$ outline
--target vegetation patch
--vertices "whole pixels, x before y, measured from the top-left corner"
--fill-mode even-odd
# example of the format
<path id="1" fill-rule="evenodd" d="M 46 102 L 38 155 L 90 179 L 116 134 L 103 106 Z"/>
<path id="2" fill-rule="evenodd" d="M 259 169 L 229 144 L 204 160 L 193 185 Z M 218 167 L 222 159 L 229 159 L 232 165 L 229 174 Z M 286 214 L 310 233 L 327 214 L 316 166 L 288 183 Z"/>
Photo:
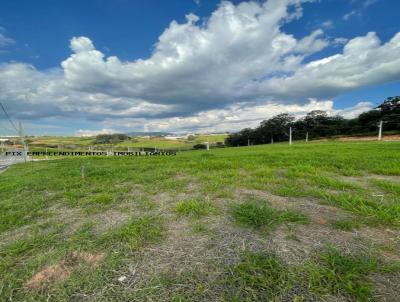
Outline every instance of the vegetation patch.
<path id="1" fill-rule="evenodd" d="M 361 113 L 356 119 L 346 119 L 340 116 L 330 116 L 326 111 L 318 110 L 313 110 L 305 115 L 303 118 L 296 119 L 294 115 L 286 113 L 281 113 L 261 122 L 259 126 L 254 129 L 250 128 L 243 129 L 239 132 L 231 134 L 225 139 L 225 143 L 230 146 L 249 146 L 250 144 L 267 144 L 275 142 L 287 142 L 289 137 L 288 129 L 291 128 L 296 130 L 291 134 L 294 140 L 303 140 L 325 138 L 335 139 L 345 135 L 376 135 L 376 125 L 383 120 L 385 121 L 385 130 L 397 134 L 399 129 L 398 123 L 400 111 L 400 96 L 386 98 L 377 108 Z"/>
<path id="2" fill-rule="evenodd" d="M 373 184 L 382 190 L 387 194 L 400 195 L 400 183 L 390 181 L 386 180 L 372 180 Z"/>
<path id="3" fill-rule="evenodd" d="M 388 273 L 398 272 L 400 268 L 398 264 L 389 264 L 383 263 L 369 254 L 345 254 L 336 248 L 328 245 L 320 252 L 315 254 L 313 258 L 298 266 L 289 266 L 284 263 L 274 254 L 252 253 L 245 253 L 239 264 L 230 267 L 223 281 L 227 288 L 226 297 L 228 301 L 306 301 L 323 300 L 330 296 L 343 297 L 353 301 L 372 301 L 374 291 L 370 276 L 375 272 Z"/>
<path id="4" fill-rule="evenodd" d="M 274 254 L 247 253 L 243 255 L 240 263 L 228 269 L 227 277 L 222 282 L 227 285 L 228 290 L 225 297 L 229 301 L 269 301 L 282 300 L 282 298 L 293 286 L 293 277 L 287 266 L 279 260 Z"/>
<path id="5" fill-rule="evenodd" d="M 355 229 L 359 229 L 361 227 L 361 223 L 355 219 L 343 219 L 339 220 L 335 220 L 330 222 L 330 225 L 335 229 L 346 231 L 351 231 Z"/>
<path id="6" fill-rule="evenodd" d="M 205 234 L 209 233 L 210 231 L 206 226 L 204 223 L 198 222 L 199 223 L 195 223 L 192 227 L 192 229 L 194 233 Z"/>
<path id="7" fill-rule="evenodd" d="M 304 214 L 288 210 L 278 210 L 271 207 L 265 203 L 253 201 L 245 202 L 238 204 L 233 205 L 231 209 L 232 216 L 233 216 L 236 222 L 242 225 L 258 229 L 262 229 L 266 231 L 271 231 L 276 227 L 281 224 L 288 223 L 300 223 L 305 224 L 309 222 L 308 218 Z"/>
<path id="8" fill-rule="evenodd" d="M 77 300 L 138 301 L 205 300 L 209 301 L 256 300 L 285 300 L 289 301 L 360 300 L 375 296 L 375 288 L 380 287 L 376 300 L 396 300 L 398 288 L 397 274 L 389 277 L 376 258 L 356 252 L 371 249 L 373 254 L 380 249 L 385 259 L 400 259 L 398 240 L 400 194 L 397 188 L 400 173 L 399 144 L 392 142 L 318 142 L 302 143 L 294 141 L 292 147 L 286 143 L 270 145 L 182 152 L 173 157 L 80 157 L 13 165 L 0 176 L 0 300 L 27 301 L 73 301 Z M 370 265 L 357 264 L 352 267 L 332 252 L 312 253 L 326 242 L 332 242 L 349 252 L 339 254 L 348 259 L 369 259 Z M 267 251 L 277 254 L 260 255 L 255 259 L 242 260 L 252 269 L 246 270 L 246 264 L 234 270 L 243 251 Z M 95 265 L 81 257 L 75 263 L 70 255 L 76 251 L 97 255 L 104 252 L 104 258 Z M 266 280 L 280 280 L 275 289 L 268 288 L 272 283 L 260 281 L 269 264 L 277 275 L 267 272 Z M 365 287 L 369 290 L 353 292 L 344 286 L 351 283 L 351 288 Z M 279 226 L 271 239 L 264 235 Z M 342 232 L 358 228 L 359 224 L 364 227 L 359 232 Z M 234 275 L 237 280 L 220 281 L 220 275 L 227 279 Z M 314 222 L 308 226 L 297 225 L 308 221 L 307 216 Z M 85 166 L 85 179 L 80 176 L 81 165 Z M 240 277 L 240 272 L 248 272 L 244 282 Z M 134 143 L 130 140 L 118 144 L 127 146 Z M 155 147 L 153 139 L 148 139 L 149 147 Z M 262 257 L 268 257 L 266 264 L 260 264 Z M 162 273 L 168 282 L 159 282 Z M 275 192 L 290 198 L 274 196 Z M 36 274 L 35 282 L 27 284 Z M 349 178 L 342 175 L 358 175 Z M 379 266 L 370 264 L 376 260 Z"/>
<path id="9" fill-rule="evenodd" d="M 359 215 L 366 224 L 377 225 L 382 224 L 387 225 L 400 226 L 400 204 L 396 203 L 385 204 L 379 200 L 375 200 L 362 194 L 340 193 L 336 194 L 328 193 L 323 193 L 323 198 L 329 203 L 335 206 L 338 206 L 348 211 Z"/>
<path id="10" fill-rule="evenodd" d="M 140 247 L 147 243 L 156 242 L 162 238 L 163 230 L 163 225 L 161 219 L 158 217 L 147 216 L 140 218 L 134 218 L 124 226 L 105 235 L 102 240 L 105 245 L 109 246 L 115 243 L 115 244 L 122 245 L 130 250 L 135 250 Z"/>
<path id="11" fill-rule="evenodd" d="M 208 200 L 191 199 L 178 202 L 175 208 L 175 212 L 179 215 L 183 215 L 198 218 L 212 213 L 215 212 L 215 208 L 213 204 Z"/>
<path id="12" fill-rule="evenodd" d="M 371 281 L 368 277 L 375 272 L 389 273 L 398 272 L 400 268 L 398 264 L 389 264 L 383 263 L 370 254 L 345 254 L 329 245 L 326 249 L 316 255 L 315 259 L 308 261 L 300 271 L 305 275 L 308 286 L 313 293 L 319 296 L 328 294 L 335 295 L 343 295 L 355 301 L 370 301 L 372 297 L 373 285 Z"/>

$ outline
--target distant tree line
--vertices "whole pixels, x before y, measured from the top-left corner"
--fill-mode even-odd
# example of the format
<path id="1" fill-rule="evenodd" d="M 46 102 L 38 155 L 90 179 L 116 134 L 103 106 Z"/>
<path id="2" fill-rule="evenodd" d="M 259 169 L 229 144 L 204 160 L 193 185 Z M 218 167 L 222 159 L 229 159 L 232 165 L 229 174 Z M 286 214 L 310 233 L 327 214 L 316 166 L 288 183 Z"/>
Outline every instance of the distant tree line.
<path id="1" fill-rule="evenodd" d="M 279 114 L 267 120 L 262 121 L 256 129 L 246 128 L 237 133 L 229 135 L 225 140 L 225 144 L 229 146 L 244 146 L 249 144 L 266 144 L 276 142 L 287 141 L 289 136 L 289 128 L 292 127 L 292 136 L 293 140 L 300 139 L 305 139 L 306 135 L 310 139 L 315 139 L 340 135 L 352 135 L 377 133 L 378 125 L 381 120 L 383 121 L 383 129 L 386 131 L 400 131 L 400 96 L 388 97 L 384 102 L 372 110 L 362 113 L 358 117 L 351 119 L 346 119 L 339 115 L 333 116 L 329 116 L 325 111 L 317 110 L 311 111 L 303 118 L 296 120 L 294 116 L 286 113 Z"/>
<path id="2" fill-rule="evenodd" d="M 210 148 L 221 148 L 225 147 L 223 143 L 224 142 L 215 142 L 210 144 Z M 197 150 L 202 149 L 207 149 L 207 148 L 206 144 L 202 143 L 197 144 L 193 145 L 193 149 Z"/>
<path id="3" fill-rule="evenodd" d="M 114 144 L 118 143 L 122 141 L 129 140 L 130 138 L 129 136 L 125 134 L 116 133 L 114 134 L 98 134 L 93 142 L 95 144 Z"/>

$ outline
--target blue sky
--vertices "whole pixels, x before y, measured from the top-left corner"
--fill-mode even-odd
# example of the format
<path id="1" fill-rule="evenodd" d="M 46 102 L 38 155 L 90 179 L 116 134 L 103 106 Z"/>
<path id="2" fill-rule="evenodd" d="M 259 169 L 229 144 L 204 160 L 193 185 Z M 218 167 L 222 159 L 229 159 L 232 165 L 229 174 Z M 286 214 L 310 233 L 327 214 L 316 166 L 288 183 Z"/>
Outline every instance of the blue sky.
<path id="1" fill-rule="evenodd" d="M 154 131 L 191 132 L 232 131 L 248 126 L 254 126 L 262 120 L 280 112 L 289 112 L 300 116 L 309 110 L 320 109 L 350 117 L 377 104 L 388 96 L 400 94 L 399 39 L 395 37 L 400 31 L 398 16 L 400 2 L 393 0 L 336 0 L 304 1 L 300 0 L 238 1 L 223 2 L 210 0 L 133 1 L 121 0 L 52 1 L 0 0 L 0 99 L 15 120 L 21 120 L 29 134 L 94 134 L 100 132 L 127 131 Z M 0 115 L 0 135 L 10 133 L 4 117 Z"/>

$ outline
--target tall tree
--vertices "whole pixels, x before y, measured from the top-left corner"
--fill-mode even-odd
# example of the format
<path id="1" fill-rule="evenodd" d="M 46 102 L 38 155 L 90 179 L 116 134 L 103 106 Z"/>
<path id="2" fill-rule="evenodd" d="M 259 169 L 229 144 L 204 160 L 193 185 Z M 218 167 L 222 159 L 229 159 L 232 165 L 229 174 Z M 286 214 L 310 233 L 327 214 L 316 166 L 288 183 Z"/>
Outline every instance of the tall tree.
<path id="1" fill-rule="evenodd" d="M 286 113 L 282 113 L 284 114 L 279 114 L 275 116 L 270 119 L 263 121 L 259 127 L 259 133 L 264 133 L 266 138 L 271 138 L 275 141 L 281 141 L 287 139 L 288 135 L 289 128 L 293 123 L 296 117 Z"/>
<path id="2" fill-rule="evenodd" d="M 280 114 L 261 122 L 260 126 L 253 130 L 249 128 L 244 129 L 238 133 L 229 135 L 225 143 L 232 146 L 241 145 L 246 145 L 250 137 L 252 143 L 257 144 L 269 143 L 272 141 L 288 141 L 289 126 L 294 128 L 293 139 L 304 139 L 307 131 L 309 134 L 309 138 L 328 137 L 338 135 L 358 134 L 376 132 L 378 124 L 380 120 L 384 120 L 384 130 L 400 130 L 400 96 L 396 96 L 388 98 L 380 105 L 375 109 L 360 114 L 357 118 L 349 119 L 345 119 L 340 116 L 329 116 L 326 111 L 316 110 L 310 112 L 303 118 L 296 121 L 293 115 L 287 114 Z"/>
<path id="3" fill-rule="evenodd" d="M 381 113 L 382 119 L 384 122 L 384 129 L 387 130 L 399 130 L 400 128 L 400 96 L 396 96 L 394 97 L 390 97 L 384 100 L 385 101 L 376 108 L 379 109 Z"/>

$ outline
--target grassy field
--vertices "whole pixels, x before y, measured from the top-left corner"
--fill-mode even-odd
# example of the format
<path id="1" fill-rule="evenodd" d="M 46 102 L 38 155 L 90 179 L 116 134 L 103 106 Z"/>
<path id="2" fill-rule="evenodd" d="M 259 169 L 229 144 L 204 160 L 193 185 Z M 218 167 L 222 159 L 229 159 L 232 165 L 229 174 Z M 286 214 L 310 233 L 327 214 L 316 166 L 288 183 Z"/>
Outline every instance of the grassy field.
<path id="1" fill-rule="evenodd" d="M 29 143 L 33 146 L 37 144 L 42 145 L 72 145 L 83 146 L 87 146 L 91 145 L 94 139 L 94 137 L 76 137 L 72 136 L 70 137 L 64 136 L 66 137 L 56 136 L 40 136 L 32 138 L 29 139 L 33 142 Z"/>
<path id="2" fill-rule="evenodd" d="M 146 148 L 169 149 L 191 149 L 196 144 L 207 142 L 214 144 L 218 142 L 223 143 L 227 135 L 223 134 L 219 135 L 195 135 L 193 140 L 184 139 L 170 140 L 160 137 L 134 137 L 130 140 L 117 143 L 112 147 L 126 150 L 128 147 L 135 148 Z M 46 147 L 52 148 L 60 146 L 63 147 L 73 146 L 78 149 L 83 149 L 87 150 L 89 146 L 101 147 L 104 145 L 94 145 L 95 137 L 70 137 L 48 136 L 29 138 L 29 145 L 32 150 L 36 151 L 36 149 Z M 105 146 L 111 147 L 111 144 Z M 19 144 L 19 141 L 15 142 Z"/>
<path id="3" fill-rule="evenodd" d="M 400 287 L 400 142 L 325 142 L 291 145 L 284 144 L 183 152 L 171 157 L 97 158 L 68 158 L 60 160 L 40 161 L 17 165 L 0 174 L 0 300 L 8 301 L 398 301 Z M 85 179 L 80 176 L 81 166 L 85 166 Z"/>

